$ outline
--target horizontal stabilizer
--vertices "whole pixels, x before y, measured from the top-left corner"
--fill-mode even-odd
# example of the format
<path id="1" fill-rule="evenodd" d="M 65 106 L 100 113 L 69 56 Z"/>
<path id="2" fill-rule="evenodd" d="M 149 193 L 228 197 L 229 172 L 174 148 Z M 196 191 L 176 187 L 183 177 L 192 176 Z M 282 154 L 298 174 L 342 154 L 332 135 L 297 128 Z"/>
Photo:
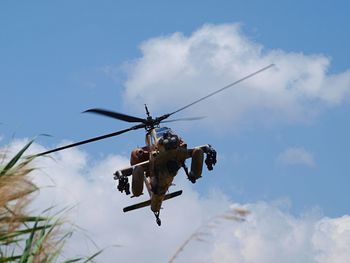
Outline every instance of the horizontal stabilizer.
<path id="1" fill-rule="evenodd" d="M 136 204 L 123 208 L 123 212 L 126 212 L 141 208 L 148 206 L 151 204 L 151 200 L 149 200 Z M 166 195 L 165 194 L 164 201 L 178 196 L 182 194 L 182 190 L 177 191 Z"/>

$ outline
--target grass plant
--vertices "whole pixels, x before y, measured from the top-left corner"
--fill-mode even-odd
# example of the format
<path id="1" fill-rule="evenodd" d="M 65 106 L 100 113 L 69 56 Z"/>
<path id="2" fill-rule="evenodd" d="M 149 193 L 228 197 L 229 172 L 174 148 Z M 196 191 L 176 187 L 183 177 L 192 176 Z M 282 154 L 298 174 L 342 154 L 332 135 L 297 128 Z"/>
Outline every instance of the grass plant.
<path id="1" fill-rule="evenodd" d="M 52 216 L 48 215 L 54 208 L 45 208 L 44 212 L 38 215 L 28 214 L 27 210 L 29 205 L 35 196 L 34 194 L 39 190 L 32 180 L 30 174 L 34 169 L 31 164 L 36 156 L 24 158 L 23 155 L 34 141 L 29 141 L 17 154 L 5 163 L 5 153 L 0 152 L 0 158 L 4 162 L 0 164 L 0 263 L 7 262 L 31 263 L 62 262 L 93 262 L 96 257 L 102 252 L 101 250 L 91 256 L 85 257 L 78 257 L 61 260 L 64 258 L 63 251 L 64 246 L 72 235 L 73 231 L 64 232 L 61 227 L 65 223 L 62 219 L 62 212 Z"/>

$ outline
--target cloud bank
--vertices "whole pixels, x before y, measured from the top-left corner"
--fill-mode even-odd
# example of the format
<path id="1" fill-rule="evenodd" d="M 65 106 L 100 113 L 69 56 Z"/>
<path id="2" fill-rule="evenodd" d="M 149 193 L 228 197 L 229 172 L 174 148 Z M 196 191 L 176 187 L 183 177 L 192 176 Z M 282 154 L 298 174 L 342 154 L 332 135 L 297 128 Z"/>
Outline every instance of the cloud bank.
<path id="1" fill-rule="evenodd" d="M 277 160 L 280 164 L 289 165 L 304 165 L 306 166 L 313 167 L 315 164 L 314 158 L 312 154 L 301 147 L 292 147 L 285 150 L 281 153 L 278 155 Z"/>
<path id="2" fill-rule="evenodd" d="M 231 224 L 227 224 L 223 226 L 220 232 L 215 235 L 212 246 L 210 262 L 258 262 L 262 263 L 269 262 L 313 262 L 317 263 L 334 262 L 347 262 L 350 254 L 347 248 L 347 243 L 350 236 L 350 216 L 346 215 L 338 218 L 333 218 L 321 217 L 314 212 L 309 212 L 307 215 L 297 216 L 292 215 L 285 210 L 283 206 L 264 202 L 258 202 L 254 204 L 248 204 L 243 207 L 253 212 L 246 222 L 237 225 Z"/>
<path id="3" fill-rule="evenodd" d="M 341 104 L 349 99 L 350 83 L 350 70 L 337 74 L 329 74 L 330 58 L 320 54 L 311 55 L 274 49 L 266 49 L 260 44 L 249 38 L 243 33 L 239 24 L 227 24 L 215 25 L 207 24 L 188 36 L 178 32 L 170 35 L 147 40 L 140 46 L 142 56 L 128 65 L 128 76 L 124 95 L 127 105 L 134 105 L 135 109 L 143 110 L 138 106 L 147 103 L 152 111 L 161 113 L 170 112 L 192 101 L 239 79 L 274 62 L 277 66 L 224 92 L 209 99 L 201 104 L 186 110 L 185 115 L 214 116 L 217 118 L 208 118 L 208 122 L 222 125 L 224 120 L 230 128 L 236 123 L 253 122 L 273 123 L 278 122 L 290 123 L 310 120 L 324 108 Z"/>
<path id="4" fill-rule="evenodd" d="M 182 196 L 164 203 L 162 214 L 163 225 L 159 228 L 155 223 L 152 213 L 147 208 L 130 213 L 123 214 L 122 207 L 141 200 L 131 199 L 119 194 L 114 185 L 112 174 L 117 168 L 127 165 L 128 159 L 118 155 L 108 156 L 93 162 L 87 153 L 76 148 L 51 155 L 53 158 L 38 158 L 35 164 L 39 169 L 33 173 L 34 180 L 42 189 L 31 209 L 39 211 L 56 203 L 60 207 L 74 206 L 68 215 L 70 221 L 86 230 L 79 231 L 67 245 L 66 255 L 89 254 L 97 250 L 87 239 L 89 235 L 99 246 L 108 248 L 99 258 L 99 262 L 125 261 L 130 262 L 167 262 L 184 241 L 201 226 L 206 233 L 204 242 L 192 240 L 177 257 L 174 262 L 261 262 L 303 262 L 312 263 L 347 262 L 350 255 L 348 247 L 350 239 L 350 215 L 334 218 L 324 217 L 319 211 L 310 211 L 305 214 L 296 216 L 288 212 L 288 204 L 281 202 L 258 202 L 250 204 L 240 204 L 231 202 L 226 195 L 216 191 L 208 196 L 200 196 L 193 186 L 181 174 L 177 175 L 175 182 L 177 186 L 172 188 L 185 190 Z M 228 220 L 209 220 L 212 216 L 224 214 L 230 207 L 251 211 L 244 222 Z M 24 141 L 16 141 L 8 148 L 11 153 L 20 148 Z M 30 149 L 34 153 L 44 150 L 42 146 L 36 144 Z M 110 247 L 117 244 L 120 247 Z"/>

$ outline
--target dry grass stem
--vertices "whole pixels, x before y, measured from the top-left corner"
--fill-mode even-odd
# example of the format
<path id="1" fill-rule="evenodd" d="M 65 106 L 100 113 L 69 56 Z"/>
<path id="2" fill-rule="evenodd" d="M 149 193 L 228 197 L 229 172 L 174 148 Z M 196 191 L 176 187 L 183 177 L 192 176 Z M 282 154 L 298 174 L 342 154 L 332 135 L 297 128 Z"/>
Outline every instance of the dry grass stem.
<path id="1" fill-rule="evenodd" d="M 172 257 L 170 258 L 169 263 L 171 263 L 175 261 L 189 244 L 194 241 L 201 242 L 207 242 L 210 235 L 211 237 L 211 231 L 219 226 L 222 222 L 224 220 L 232 222 L 242 222 L 246 220 L 246 218 L 250 212 L 248 210 L 241 208 L 233 208 L 222 214 L 215 216 L 210 219 L 204 224 L 197 229 L 181 244 Z"/>
<path id="2" fill-rule="evenodd" d="M 56 262 L 61 255 L 62 249 L 67 239 L 71 236 L 71 232 L 66 233 L 61 231 L 60 227 L 63 223 L 58 213 L 53 216 L 46 215 L 53 209 L 49 208 L 45 210 L 46 216 L 28 214 L 26 210 L 34 197 L 33 195 L 39 188 L 34 184 L 29 174 L 34 170 L 30 165 L 32 160 L 36 157 L 22 158 L 23 154 L 33 141 L 29 141 L 10 161 L 4 163 L 6 153 L 0 153 L 0 157 L 3 161 L 0 164 L 0 263 L 5 262 L 16 262 L 23 263 L 27 262 L 36 263 L 45 263 Z M 69 259 L 65 262 L 92 262 L 95 256 L 90 257 Z M 101 252 L 100 250 L 96 256 Z"/>

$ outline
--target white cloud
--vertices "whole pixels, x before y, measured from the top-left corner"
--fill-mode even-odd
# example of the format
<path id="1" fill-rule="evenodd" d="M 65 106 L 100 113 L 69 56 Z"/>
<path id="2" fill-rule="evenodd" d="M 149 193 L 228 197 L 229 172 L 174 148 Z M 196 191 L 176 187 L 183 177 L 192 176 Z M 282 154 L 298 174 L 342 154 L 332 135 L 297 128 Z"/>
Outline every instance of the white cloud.
<path id="1" fill-rule="evenodd" d="M 269 50 L 245 36 L 238 24 L 209 25 L 202 27 L 187 37 L 179 32 L 171 35 L 149 39 L 141 45 L 142 56 L 129 66 L 128 77 L 126 83 L 125 97 L 127 105 L 135 105 L 135 109 L 143 110 L 140 106 L 147 102 L 153 112 L 157 111 L 161 113 L 170 112 L 196 99 L 222 87 L 271 63 L 275 63 L 277 66 L 218 95 L 185 111 L 184 115 L 215 116 L 205 121 L 222 125 L 224 120 L 227 125 L 241 123 L 249 118 L 252 122 L 260 121 L 264 123 L 306 121 L 317 114 L 323 107 L 338 105 L 348 99 L 350 88 L 350 71 L 332 75 L 327 73 L 330 63 L 330 59 L 323 55 L 308 55 L 280 50 Z"/>
<path id="2" fill-rule="evenodd" d="M 121 247 L 107 249 L 98 259 L 99 262 L 125 261 L 130 262 L 167 262 L 183 242 L 204 222 L 214 215 L 221 214 L 230 207 L 230 202 L 226 196 L 219 192 L 213 192 L 210 196 L 204 197 L 199 195 L 190 183 L 180 174 L 176 178 L 176 189 L 183 189 L 184 193 L 181 197 L 165 202 L 162 214 L 163 226 L 157 227 L 150 209 L 144 209 L 124 214 L 121 207 L 140 201 L 123 196 L 115 189 L 112 174 L 114 170 L 127 164 L 127 158 L 118 155 L 108 156 L 98 161 L 92 161 L 88 154 L 78 149 L 71 149 L 52 155 L 53 158 L 38 158 L 35 165 L 41 168 L 32 175 L 39 186 L 46 186 L 55 183 L 55 187 L 43 188 L 31 209 L 41 210 L 53 204 L 58 204 L 62 207 L 76 205 L 69 215 L 71 221 L 85 229 L 90 237 L 101 247 L 108 247 L 112 245 L 121 245 Z M 250 211 L 245 222 L 238 222 L 230 220 L 223 220 L 212 222 L 202 229 L 210 235 L 204 235 L 206 242 L 191 241 L 177 257 L 174 262 L 239 262 L 243 263 L 288 262 L 326 263 L 330 262 L 345 263 L 350 256 L 348 246 L 350 239 L 350 216 L 346 215 L 338 218 L 322 217 L 319 212 L 313 212 L 300 216 L 295 216 L 288 212 L 288 205 L 282 202 L 276 203 L 257 202 L 250 204 L 231 204 L 231 208 L 238 208 Z M 80 232 L 68 243 L 66 254 L 82 254 L 93 253 L 96 249 L 86 239 L 85 235 Z M 42 146 L 36 144 L 30 149 L 33 154 L 43 150 Z M 23 141 L 18 141 L 9 147 L 12 151 L 19 148 Z"/>
<path id="3" fill-rule="evenodd" d="M 319 262 L 325 263 L 342 262 L 349 262 L 349 252 L 348 245 L 350 241 L 350 215 L 346 215 L 339 218 L 324 218 L 316 223 L 314 227 L 315 231 L 312 237 L 312 243 L 315 249 L 318 253 L 314 256 L 318 263 Z"/>
<path id="4" fill-rule="evenodd" d="M 69 214 L 70 221 L 86 230 L 89 236 L 101 247 L 109 247 L 113 245 L 121 245 L 121 247 L 107 249 L 99 258 L 99 262 L 112 262 L 119 258 L 129 262 L 149 261 L 162 262 L 168 259 L 178 245 L 197 227 L 201 224 L 204 219 L 225 209 L 229 204 L 227 198 L 219 193 L 213 193 L 210 198 L 199 197 L 199 194 L 192 189 L 192 185 L 185 178 L 183 174 L 179 174 L 174 182 L 178 186 L 172 187 L 171 191 L 184 189 L 182 196 L 165 202 L 161 211 L 162 227 L 157 227 L 154 216 L 150 209 L 142 209 L 128 213 L 123 213 L 121 208 L 142 201 L 136 197 L 132 199 L 118 192 L 114 184 L 113 175 L 116 169 L 128 166 L 128 158 L 117 155 L 108 156 L 99 161 L 90 160 L 89 156 L 84 152 L 75 148 L 55 154 L 37 159 L 35 165 L 41 168 L 33 173 L 34 180 L 42 188 L 32 208 L 38 211 L 56 204 L 60 207 L 75 207 Z M 68 255 L 87 254 L 96 252 L 95 246 L 86 240 L 85 233 L 77 233 L 69 243 L 66 251 Z M 37 153 L 46 150 L 41 146 L 36 144 L 31 148 L 29 153 Z M 22 140 L 13 143 L 10 150 L 15 153 L 23 144 Z M 144 195 L 141 199 L 145 200 L 148 196 Z M 54 185 L 56 187 L 46 187 Z"/>
<path id="5" fill-rule="evenodd" d="M 304 165 L 312 167 L 316 164 L 315 163 L 314 158 L 312 154 L 301 147 L 292 147 L 285 150 L 281 153 L 279 155 L 277 158 L 277 161 L 282 164 L 289 165 Z"/>
<path id="6" fill-rule="evenodd" d="M 310 263 L 347 262 L 350 255 L 350 251 L 347 249 L 350 236 L 350 216 L 345 216 L 338 218 L 331 219 L 326 217 L 322 218 L 316 213 L 312 213 L 298 217 L 292 215 L 280 207 L 270 204 L 262 202 L 243 206 L 253 212 L 245 223 L 235 225 L 233 224 L 226 224 L 221 231 L 217 233 L 213 239 L 212 262 L 258 262 L 262 263 L 269 262 L 305 262 Z"/>

